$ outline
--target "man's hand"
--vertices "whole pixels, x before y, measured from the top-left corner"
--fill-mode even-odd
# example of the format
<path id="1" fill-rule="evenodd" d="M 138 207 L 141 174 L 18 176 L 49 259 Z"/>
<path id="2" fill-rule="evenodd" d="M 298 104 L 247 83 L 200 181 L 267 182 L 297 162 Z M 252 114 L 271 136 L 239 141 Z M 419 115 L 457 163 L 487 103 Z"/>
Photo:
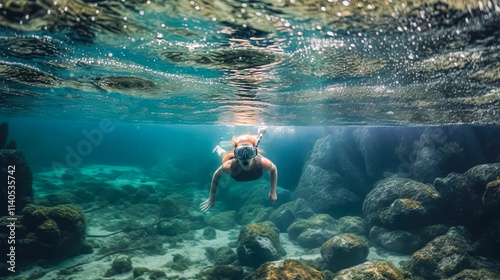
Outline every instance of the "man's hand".
<path id="1" fill-rule="evenodd" d="M 211 208 L 214 206 L 215 202 L 215 198 L 213 197 L 209 197 L 206 201 L 200 204 L 200 209 L 202 212 L 206 212 Z"/>
<path id="2" fill-rule="evenodd" d="M 272 192 L 272 194 L 270 191 L 269 196 L 269 201 L 272 205 L 273 204 L 277 201 L 277 196 L 276 192 Z"/>

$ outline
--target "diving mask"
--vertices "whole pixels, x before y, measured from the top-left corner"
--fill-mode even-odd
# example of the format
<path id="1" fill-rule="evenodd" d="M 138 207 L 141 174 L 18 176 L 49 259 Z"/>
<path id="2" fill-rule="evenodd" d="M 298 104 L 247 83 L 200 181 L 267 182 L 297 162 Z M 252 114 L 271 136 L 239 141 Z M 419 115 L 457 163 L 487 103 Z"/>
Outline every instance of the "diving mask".
<path id="1" fill-rule="evenodd" d="M 250 144 L 244 144 L 240 146 L 239 146 L 234 149 L 234 155 L 239 159 L 249 159 L 255 157 L 257 154 L 257 148 Z"/>

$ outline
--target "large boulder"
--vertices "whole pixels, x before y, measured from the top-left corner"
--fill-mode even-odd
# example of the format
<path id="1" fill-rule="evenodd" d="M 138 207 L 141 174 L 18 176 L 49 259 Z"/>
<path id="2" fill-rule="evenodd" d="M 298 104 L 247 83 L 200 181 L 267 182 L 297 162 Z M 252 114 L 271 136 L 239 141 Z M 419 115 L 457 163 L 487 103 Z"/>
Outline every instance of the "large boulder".
<path id="1" fill-rule="evenodd" d="M 395 177 L 391 177 L 380 181 L 376 184 L 371 192 L 366 196 L 363 206 L 363 211 L 370 226 L 376 225 L 384 227 L 390 230 L 401 229 L 413 229 L 428 225 L 439 223 L 442 219 L 440 208 L 441 199 L 440 195 L 433 186 L 405 178 Z"/>
<path id="2" fill-rule="evenodd" d="M 281 260 L 277 261 L 267 262 L 263 264 L 253 273 L 248 277 L 248 280 L 323 280 L 323 273 L 296 260 Z"/>
<path id="3" fill-rule="evenodd" d="M 437 178 L 434 182 L 434 186 L 441 195 L 445 204 L 446 214 L 453 222 L 473 228 L 480 226 L 485 217 L 492 215 L 498 217 L 498 200 L 495 200 L 498 194 L 498 184 L 495 183 L 500 174 L 500 163 L 486 164 L 475 166 L 462 174 L 454 173 L 450 173 L 446 178 Z"/>
<path id="4" fill-rule="evenodd" d="M 367 241 L 364 237 L 353 234 L 341 234 L 343 235 L 336 236 L 330 239 L 321 246 L 320 252 L 323 260 L 332 271 L 336 271 L 351 266 L 363 263 L 368 255 L 369 250 Z"/>
<path id="5" fill-rule="evenodd" d="M 500 279 L 500 274 L 496 272 L 495 272 L 482 268 L 483 269 L 474 270 L 470 269 L 466 269 L 455 275 L 449 278 L 443 279 L 446 280 L 496 280 Z"/>
<path id="6" fill-rule="evenodd" d="M 412 279 L 402 272 L 389 261 L 374 261 L 372 262 L 365 262 L 361 264 L 345 269 L 341 270 L 333 280 L 351 280 L 355 279 L 384 280 L 401 280 Z"/>
<path id="7" fill-rule="evenodd" d="M 382 227 L 374 226 L 370 231 L 370 239 L 380 246 L 388 250 L 404 254 L 411 254 L 425 246 L 430 241 L 439 236 L 446 234 L 448 227 L 441 225 L 432 225 L 413 231 L 398 230 L 390 231 Z"/>
<path id="8" fill-rule="evenodd" d="M 436 280 L 453 276 L 463 270 L 473 268 L 474 261 L 470 254 L 471 248 L 463 234 L 463 229 L 452 228 L 446 235 L 439 236 L 430 242 L 423 248 L 413 254 L 407 265 L 412 274 L 428 280 Z"/>
<path id="9" fill-rule="evenodd" d="M 207 219 L 207 224 L 215 229 L 227 231 L 236 227 L 236 218 L 237 214 L 236 211 L 232 210 L 231 211 L 227 211 L 214 215 Z"/>
<path id="10" fill-rule="evenodd" d="M 373 183 L 381 176 L 382 165 L 383 167 L 389 157 L 381 156 L 386 152 L 380 142 L 381 137 L 373 137 L 373 130 L 366 128 L 345 128 L 334 128 L 330 134 L 318 140 L 315 145 L 309 160 L 307 161 L 298 185 L 294 193 L 294 198 L 305 198 L 315 213 L 327 213 L 338 217 L 346 215 L 359 215 L 363 197 L 370 191 Z"/>
<path id="11" fill-rule="evenodd" d="M 241 227 L 239 237 L 238 239 L 237 252 L 238 259 L 242 265 L 245 265 L 257 267 L 267 261 L 271 261 L 278 260 L 282 254 L 283 250 L 280 243 L 279 236 L 273 229 L 266 225 L 262 224 L 249 224 Z"/>

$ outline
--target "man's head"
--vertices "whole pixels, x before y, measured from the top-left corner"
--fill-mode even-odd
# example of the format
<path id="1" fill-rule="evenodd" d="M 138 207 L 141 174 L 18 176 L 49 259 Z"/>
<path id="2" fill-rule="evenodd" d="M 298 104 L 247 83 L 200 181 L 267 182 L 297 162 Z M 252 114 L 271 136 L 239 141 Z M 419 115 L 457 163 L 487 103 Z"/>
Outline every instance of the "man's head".
<path id="1" fill-rule="evenodd" d="M 251 169 L 254 157 L 257 155 L 257 148 L 255 148 L 253 144 L 249 142 L 241 142 L 243 143 L 238 143 L 234 150 L 234 154 L 241 166 L 242 166 L 243 170 L 247 170 Z"/>

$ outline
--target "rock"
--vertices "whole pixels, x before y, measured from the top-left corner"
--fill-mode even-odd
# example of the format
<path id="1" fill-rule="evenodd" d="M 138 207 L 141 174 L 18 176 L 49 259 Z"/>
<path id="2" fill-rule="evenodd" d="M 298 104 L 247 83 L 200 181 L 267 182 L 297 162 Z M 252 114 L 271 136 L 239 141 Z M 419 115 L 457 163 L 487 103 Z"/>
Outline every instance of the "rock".
<path id="1" fill-rule="evenodd" d="M 2 193 L 2 198 L 0 201 L 0 216 L 4 216 L 9 215 L 9 209 L 13 209 L 15 213 L 20 213 L 26 205 L 33 202 L 33 190 L 32 186 L 33 178 L 32 171 L 27 163 L 23 153 L 19 151 L 10 149 L 2 149 L 0 152 L 0 175 L 3 180 L 0 180 L 0 193 Z M 12 195 L 15 201 L 15 208 L 8 207 L 8 195 Z M 15 195 L 11 193 L 13 189 L 9 189 L 10 185 L 15 185 Z M 10 175 L 14 180 L 8 179 Z"/>
<path id="2" fill-rule="evenodd" d="M 338 213 L 338 215 L 348 214 L 345 209 L 354 209 L 362 203 L 361 198 L 349 189 L 341 176 L 335 172 L 326 170 L 318 166 L 310 164 L 306 166 L 300 179 L 299 184 L 294 193 L 294 197 L 299 198 L 303 198 L 311 207 L 314 212 L 323 213 Z"/>
<path id="3" fill-rule="evenodd" d="M 321 246 L 320 252 L 323 260 L 332 271 L 334 271 L 365 262 L 369 250 L 367 241 L 364 237 L 347 233 L 331 238 Z"/>
<path id="4" fill-rule="evenodd" d="M 145 274 L 149 272 L 150 270 L 150 269 L 143 267 L 134 267 L 133 270 L 133 278 L 136 278 Z"/>
<path id="5" fill-rule="evenodd" d="M 324 231 L 335 236 L 336 232 L 336 221 L 330 216 L 326 214 L 318 214 L 306 219 L 299 219 L 287 228 L 287 232 L 291 240 L 296 240 L 299 235 L 309 229 L 315 229 Z"/>
<path id="6" fill-rule="evenodd" d="M 407 265 L 412 274 L 413 275 L 422 277 L 428 280 L 435 280 L 450 277 L 458 273 L 463 270 L 472 268 L 473 260 L 469 254 L 470 248 L 464 237 L 459 235 L 452 229 L 445 235 L 439 236 L 430 242 L 423 248 L 413 254 Z"/>
<path id="7" fill-rule="evenodd" d="M 167 218 L 174 217 L 180 214 L 180 212 L 179 208 L 175 203 L 175 202 L 170 199 L 162 199 L 160 203 L 160 209 L 159 216 L 163 218 Z"/>
<path id="8" fill-rule="evenodd" d="M 366 262 L 340 271 L 337 275 L 333 280 L 348 280 L 359 279 L 382 280 L 402 280 L 411 279 L 411 277 L 408 277 L 391 263 L 392 262 L 386 261 L 374 261 L 372 262 Z"/>
<path id="9" fill-rule="evenodd" d="M 442 212 L 440 207 L 441 199 L 440 195 L 433 186 L 421 183 L 413 180 L 396 177 L 392 177 L 377 182 L 372 191 L 367 195 L 363 204 L 363 211 L 370 227 L 374 225 L 385 227 L 390 230 L 399 229 L 404 230 L 409 229 L 413 229 L 428 225 L 439 223 L 443 218 L 440 214 Z"/>
<path id="10" fill-rule="evenodd" d="M 434 186 L 441 195 L 443 199 L 443 203 L 446 210 L 446 214 L 453 223 L 464 225 L 473 228 L 480 227 L 485 217 L 490 213 L 494 215 L 498 214 L 492 211 L 496 207 L 494 200 L 495 186 L 490 187 L 486 195 L 487 186 L 490 182 L 494 182 L 500 175 L 500 163 L 486 164 L 474 166 L 463 174 L 451 173 L 445 178 L 437 178 L 434 182 Z M 483 196 L 487 204 L 483 206 Z"/>
<path id="11" fill-rule="evenodd" d="M 165 279 L 166 279 L 166 273 L 164 271 L 156 269 L 154 269 L 150 271 L 148 275 L 150 280 Z"/>
<path id="12" fill-rule="evenodd" d="M 203 235 L 205 239 L 210 240 L 216 239 L 216 230 L 214 228 L 210 227 L 206 227 L 203 232 Z"/>
<path id="13" fill-rule="evenodd" d="M 158 226 L 158 233 L 162 235 L 173 236 L 189 232 L 190 228 L 188 222 L 182 219 L 170 219 L 162 221 L 161 221 Z"/>
<path id="14" fill-rule="evenodd" d="M 486 269 L 482 268 L 477 270 L 466 269 L 455 275 L 449 278 L 443 279 L 446 280 L 495 280 L 500 279 L 500 274 L 490 271 Z"/>
<path id="15" fill-rule="evenodd" d="M 237 213 L 233 210 L 229 211 L 228 211 L 217 214 L 209 218 L 208 217 L 207 224 L 215 229 L 227 231 L 236 227 L 236 223 L 235 221 Z"/>
<path id="16" fill-rule="evenodd" d="M 305 200 L 301 198 L 298 199 L 284 204 L 283 204 L 276 210 L 270 214 L 269 219 L 271 221 L 279 228 L 281 232 L 286 232 L 287 228 L 293 223 L 296 218 L 301 218 L 306 219 L 314 215 L 314 213 Z"/>
<path id="17" fill-rule="evenodd" d="M 323 280 L 323 273 L 300 262 L 296 260 L 281 260 L 279 261 L 275 261 L 267 262 L 263 264 L 254 272 L 248 277 L 248 280 Z"/>
<path id="18" fill-rule="evenodd" d="M 337 218 L 346 215 L 359 215 L 363 197 L 371 190 L 374 181 L 380 178 L 382 168 L 390 158 L 382 155 L 386 152 L 384 146 L 380 142 L 381 136 L 374 137 L 371 130 L 367 128 L 352 128 L 345 127 L 332 129 L 330 134 L 318 140 L 314 146 L 310 159 L 306 162 L 304 170 L 294 194 L 294 198 L 304 198 L 315 213 L 327 213 Z"/>
<path id="19" fill-rule="evenodd" d="M 496 218 L 500 218 L 500 179 L 496 179 L 496 180 L 490 182 L 486 185 L 486 189 L 483 195 L 482 199 L 483 205 L 486 211 L 495 215 L 496 215 Z"/>
<path id="20" fill-rule="evenodd" d="M 263 222 L 267 220 L 270 214 L 270 213 L 275 210 L 271 207 L 265 207 L 261 205 L 249 205 L 242 207 L 238 213 L 237 219 L 239 220 L 239 224 L 241 225 L 245 225 L 251 223 L 258 223 Z"/>
<path id="21" fill-rule="evenodd" d="M 238 242 L 237 251 L 238 259 L 242 265 L 246 265 L 256 267 L 267 261 L 272 261 L 280 258 L 280 251 L 282 250 L 279 238 L 279 235 L 268 226 L 261 224 L 249 224 L 241 227 Z"/>
<path id="22" fill-rule="evenodd" d="M 314 228 L 310 229 L 307 229 L 303 232 L 297 237 L 297 241 L 301 247 L 306 248 L 315 248 L 319 247 L 324 243 L 331 238 L 336 235 L 336 231 L 332 231 L 317 229 L 318 228 Z"/>
<path id="23" fill-rule="evenodd" d="M 205 275 L 207 280 L 222 280 L 220 279 L 229 280 L 238 280 L 243 279 L 244 271 L 243 267 L 234 265 L 218 265 L 213 268 L 201 273 Z"/>
<path id="24" fill-rule="evenodd" d="M 389 231 L 384 228 L 374 226 L 370 231 L 370 239 L 374 241 L 378 245 L 388 250 L 404 254 L 411 254 L 425 246 L 429 242 L 435 238 L 444 234 L 448 231 L 448 227 L 441 225 L 432 225 L 413 231 L 409 231 L 399 230 Z"/>
<path id="25" fill-rule="evenodd" d="M 367 231 L 366 228 L 365 222 L 363 218 L 356 216 L 345 216 L 338 219 L 336 228 L 339 233 L 353 233 L 359 235 L 365 235 Z"/>
<path id="26" fill-rule="evenodd" d="M 111 269 L 110 269 L 106 272 L 104 276 L 106 277 L 110 277 L 114 275 L 125 273 L 131 271 L 132 271 L 132 262 L 129 256 L 125 255 L 118 255 L 113 261 Z"/>
<path id="27" fill-rule="evenodd" d="M 179 254 L 175 254 L 173 257 L 173 260 L 168 262 L 165 266 L 177 271 L 181 271 L 180 272 L 190 269 L 188 268 L 192 265 L 192 261 L 187 257 L 183 255 Z"/>
<path id="28" fill-rule="evenodd" d="M 237 258 L 236 254 L 230 247 L 224 246 L 226 247 L 221 247 L 216 250 L 215 255 L 215 265 L 228 265 L 233 263 Z"/>

